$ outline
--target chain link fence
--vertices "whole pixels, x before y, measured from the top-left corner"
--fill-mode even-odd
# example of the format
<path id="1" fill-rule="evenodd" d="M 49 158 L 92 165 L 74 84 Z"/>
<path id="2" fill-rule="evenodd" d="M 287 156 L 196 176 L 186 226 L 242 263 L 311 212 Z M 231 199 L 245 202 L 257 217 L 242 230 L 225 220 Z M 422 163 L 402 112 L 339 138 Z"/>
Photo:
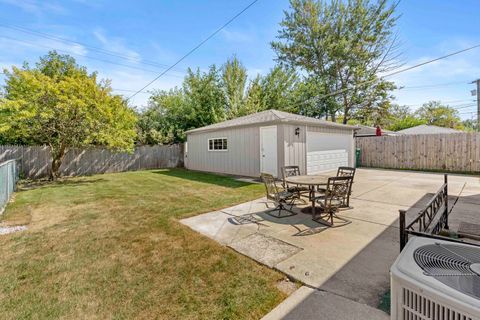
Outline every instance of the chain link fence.
<path id="1" fill-rule="evenodd" d="M 15 190 L 16 186 L 19 176 L 19 171 L 17 167 L 17 160 L 9 160 L 0 164 L 0 215 L 3 211 L 12 194 Z"/>

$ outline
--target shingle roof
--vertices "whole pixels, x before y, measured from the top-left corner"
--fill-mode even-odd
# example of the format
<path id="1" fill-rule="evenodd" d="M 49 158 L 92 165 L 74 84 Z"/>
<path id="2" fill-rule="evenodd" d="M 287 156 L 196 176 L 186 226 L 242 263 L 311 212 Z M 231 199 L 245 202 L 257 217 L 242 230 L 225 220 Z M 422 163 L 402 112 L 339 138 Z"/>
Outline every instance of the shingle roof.
<path id="1" fill-rule="evenodd" d="M 349 125 L 345 125 L 327 121 L 309 117 L 299 115 L 276 110 L 271 109 L 265 111 L 233 119 L 199 128 L 193 129 L 186 132 L 188 134 L 197 132 L 208 131 L 255 124 L 280 123 L 290 122 L 293 123 L 317 126 L 336 127 L 334 128 L 354 130 L 358 129 L 358 127 Z"/>
<path id="2" fill-rule="evenodd" d="M 441 127 L 432 125 L 421 125 L 417 126 L 398 131 L 397 132 L 397 133 L 402 134 L 431 134 L 450 133 L 459 133 L 463 131 L 461 131 L 450 128 Z"/>

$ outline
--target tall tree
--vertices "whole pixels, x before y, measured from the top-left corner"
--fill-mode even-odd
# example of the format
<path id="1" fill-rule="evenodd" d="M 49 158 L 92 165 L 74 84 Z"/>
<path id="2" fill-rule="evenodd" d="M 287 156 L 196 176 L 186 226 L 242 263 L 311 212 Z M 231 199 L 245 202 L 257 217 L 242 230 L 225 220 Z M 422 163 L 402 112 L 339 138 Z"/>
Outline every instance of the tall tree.
<path id="1" fill-rule="evenodd" d="M 391 121 L 386 127 L 386 129 L 393 131 L 397 131 L 413 127 L 420 125 L 426 124 L 426 121 L 423 119 L 421 119 L 412 114 L 409 114 L 401 118 L 396 118 Z"/>
<path id="2" fill-rule="evenodd" d="M 213 64 L 207 72 L 194 71 L 190 70 L 184 80 L 182 88 L 168 91 L 157 91 L 153 93 L 149 100 L 148 108 L 139 115 L 138 134 L 138 143 L 159 143 L 163 144 L 181 142 L 185 140 L 185 131 L 236 117 L 250 114 L 268 109 L 275 109 L 298 112 L 296 104 L 300 82 L 299 78 L 294 69 L 278 65 L 265 76 L 257 75 L 246 87 L 247 75 L 246 68 L 234 57 L 225 63 L 219 71 Z"/>
<path id="3" fill-rule="evenodd" d="M 261 83 L 262 79 L 261 75 L 257 75 L 253 80 L 251 80 L 247 88 L 246 98 L 244 107 L 238 116 L 242 116 L 262 111 L 266 109 L 262 85 Z"/>
<path id="4" fill-rule="evenodd" d="M 317 118 L 324 118 L 328 120 L 331 114 L 331 110 L 338 110 L 338 105 L 334 97 L 330 97 L 323 99 L 318 99 L 318 96 L 325 93 L 325 88 L 320 80 L 319 82 L 315 77 L 305 77 L 303 80 L 298 82 L 295 92 L 294 106 L 297 108 L 296 112 L 305 116 Z"/>
<path id="5" fill-rule="evenodd" d="M 222 79 L 219 71 L 214 65 L 209 68 L 208 72 L 201 72 L 198 68 L 195 72 L 189 69 L 184 81 L 181 89 L 176 88 L 168 91 L 161 90 L 153 92 L 149 100 L 149 104 L 146 110 L 141 113 L 138 129 L 140 143 L 157 144 L 155 143 L 167 144 L 181 142 L 185 141 L 185 131 L 219 122 L 225 120 L 228 109 L 226 109 L 226 92 L 222 86 Z"/>
<path id="6" fill-rule="evenodd" d="M 274 109 L 288 111 L 295 111 L 295 107 L 293 103 L 293 99 L 298 81 L 298 76 L 294 69 L 278 65 L 277 65 L 265 76 L 261 78 L 260 84 L 262 89 L 262 97 L 265 110 L 266 109 Z"/>
<path id="7" fill-rule="evenodd" d="M 442 105 L 440 101 L 429 101 L 416 111 L 416 115 L 421 119 L 425 121 L 428 125 L 434 125 L 444 127 L 459 129 L 463 129 L 463 125 L 462 125 L 458 110 L 455 109 L 446 105 Z"/>
<path id="8" fill-rule="evenodd" d="M 272 47 L 276 52 L 279 61 L 299 69 L 310 77 L 315 78 L 319 86 L 318 91 L 322 93 L 319 98 L 321 103 L 328 108 L 331 120 L 335 122 L 337 112 L 343 112 L 343 123 L 347 123 L 355 109 L 369 107 L 384 99 L 385 94 L 394 87 L 392 83 L 386 81 L 379 77 L 380 73 L 390 70 L 396 66 L 397 51 L 398 47 L 393 31 L 397 19 L 394 14 L 395 4 L 391 5 L 385 0 L 374 2 L 367 0 L 330 1 L 324 0 L 290 0 L 291 10 L 286 12 L 277 37 L 278 41 L 272 43 Z"/>
<path id="9" fill-rule="evenodd" d="M 235 57 L 231 58 L 222 67 L 221 85 L 224 91 L 226 103 L 225 107 L 226 118 L 231 119 L 236 117 L 243 112 L 242 109 L 245 105 L 245 97 L 247 77 L 247 70 L 239 60 Z"/>
<path id="10" fill-rule="evenodd" d="M 462 124 L 464 128 L 464 130 L 470 132 L 479 131 L 478 122 L 477 120 L 469 119 L 462 121 Z"/>
<path id="11" fill-rule="evenodd" d="M 187 114 L 192 112 L 188 107 L 184 93 L 181 89 L 176 88 L 167 91 L 161 90 L 153 92 L 149 100 L 148 107 L 139 114 L 138 127 L 138 142 L 141 144 L 170 144 L 178 142 L 182 142 L 185 138 L 184 132 L 189 125 L 187 122 Z"/>
<path id="12" fill-rule="evenodd" d="M 134 113 L 120 96 L 112 95 L 109 81 L 98 81 L 95 73 L 88 74 L 86 68 L 77 65 L 74 58 L 67 55 L 60 55 L 53 51 L 40 59 L 35 68 L 30 68 L 26 62 L 23 68 L 13 67 L 11 71 L 5 70 L 6 80 L 4 97 L 0 103 L 0 134 L 3 141 L 26 144 L 46 144 L 51 147 L 52 159 L 51 179 L 58 177 L 63 158 L 70 148 L 94 145 L 102 145 L 121 150 L 132 150 L 136 133 L 135 128 L 136 118 Z"/>
<path id="13" fill-rule="evenodd" d="M 225 120 L 226 116 L 225 108 L 226 102 L 224 91 L 222 88 L 219 71 L 213 64 L 207 72 L 202 72 L 198 69 L 194 72 L 189 69 L 183 83 L 183 93 L 184 91 L 188 111 L 185 113 L 186 129 L 201 127 Z"/>
<path id="14" fill-rule="evenodd" d="M 299 77 L 293 69 L 277 65 L 276 67 L 272 68 L 268 74 L 264 76 L 258 75 L 251 81 L 247 89 L 246 98 L 243 115 L 257 112 L 269 109 L 275 109 L 293 112 L 298 112 L 298 108 L 295 104 L 296 92 L 299 82 Z"/>

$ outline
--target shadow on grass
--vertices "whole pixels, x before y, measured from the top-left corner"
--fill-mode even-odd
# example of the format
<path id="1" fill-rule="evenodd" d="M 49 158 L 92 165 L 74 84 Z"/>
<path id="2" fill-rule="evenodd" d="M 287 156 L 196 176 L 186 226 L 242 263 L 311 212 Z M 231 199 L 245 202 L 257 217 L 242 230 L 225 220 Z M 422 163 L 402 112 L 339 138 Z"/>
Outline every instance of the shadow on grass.
<path id="1" fill-rule="evenodd" d="M 230 188 L 238 188 L 252 185 L 253 183 L 242 181 L 237 180 L 233 177 L 229 176 L 224 176 L 210 173 L 206 173 L 195 171 L 191 171 L 184 169 L 164 169 L 152 171 L 152 173 L 183 179 L 189 180 L 197 182 L 209 184 L 213 184 L 219 186 Z"/>
<path id="2" fill-rule="evenodd" d="M 101 178 L 85 180 L 81 179 L 75 179 L 63 178 L 60 180 L 55 181 L 47 180 L 33 180 L 21 181 L 18 186 L 17 191 L 26 191 L 46 187 L 51 188 L 55 188 L 67 186 L 75 186 L 88 185 L 100 182 L 105 181 L 105 179 Z"/>

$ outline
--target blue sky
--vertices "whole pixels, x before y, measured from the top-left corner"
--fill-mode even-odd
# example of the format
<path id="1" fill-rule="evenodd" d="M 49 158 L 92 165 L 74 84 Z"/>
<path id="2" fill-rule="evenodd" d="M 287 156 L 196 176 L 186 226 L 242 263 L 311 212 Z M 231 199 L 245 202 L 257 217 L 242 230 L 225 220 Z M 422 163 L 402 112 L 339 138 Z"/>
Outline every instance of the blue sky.
<path id="1" fill-rule="evenodd" d="M 51 48 L 57 49 L 62 53 L 70 53 L 91 71 L 98 70 L 100 77 L 112 79 L 112 86 L 118 93 L 129 95 L 131 90 L 139 89 L 162 71 L 161 66 L 171 64 L 248 4 L 251 0 L 224 1 L 219 0 L 119 1 L 100 0 L 96 1 L 80 0 L 62 1 L 42 0 L 0 0 L 0 67 L 19 65 L 24 61 L 34 62 Z M 397 27 L 403 53 L 402 61 L 408 66 L 479 43 L 480 37 L 476 15 L 480 12 L 480 0 L 451 1 L 447 0 L 403 0 L 398 7 L 400 17 Z M 270 48 L 270 42 L 275 39 L 279 23 L 283 16 L 283 10 L 288 9 L 288 0 L 259 0 L 256 4 L 167 75 L 158 80 L 150 88 L 168 89 L 181 84 L 186 67 L 198 67 L 205 69 L 212 64 L 220 65 L 228 58 L 236 55 L 244 64 L 252 77 L 258 73 L 265 74 L 274 64 L 274 53 Z M 393 92 L 398 103 L 409 105 L 414 109 L 427 100 L 439 100 L 448 102 L 460 110 L 462 118 L 470 118 L 475 107 L 464 107 L 475 100 L 469 93 L 474 86 L 468 83 L 480 76 L 480 48 L 472 51 L 407 72 L 392 78 L 397 84 L 407 88 Z M 80 42 L 87 46 L 48 39 L 12 28 L 20 27 Z M 141 93 L 132 102 L 137 105 L 145 105 L 149 93 Z M 90 47 L 112 51 L 128 59 L 98 53 Z"/>

